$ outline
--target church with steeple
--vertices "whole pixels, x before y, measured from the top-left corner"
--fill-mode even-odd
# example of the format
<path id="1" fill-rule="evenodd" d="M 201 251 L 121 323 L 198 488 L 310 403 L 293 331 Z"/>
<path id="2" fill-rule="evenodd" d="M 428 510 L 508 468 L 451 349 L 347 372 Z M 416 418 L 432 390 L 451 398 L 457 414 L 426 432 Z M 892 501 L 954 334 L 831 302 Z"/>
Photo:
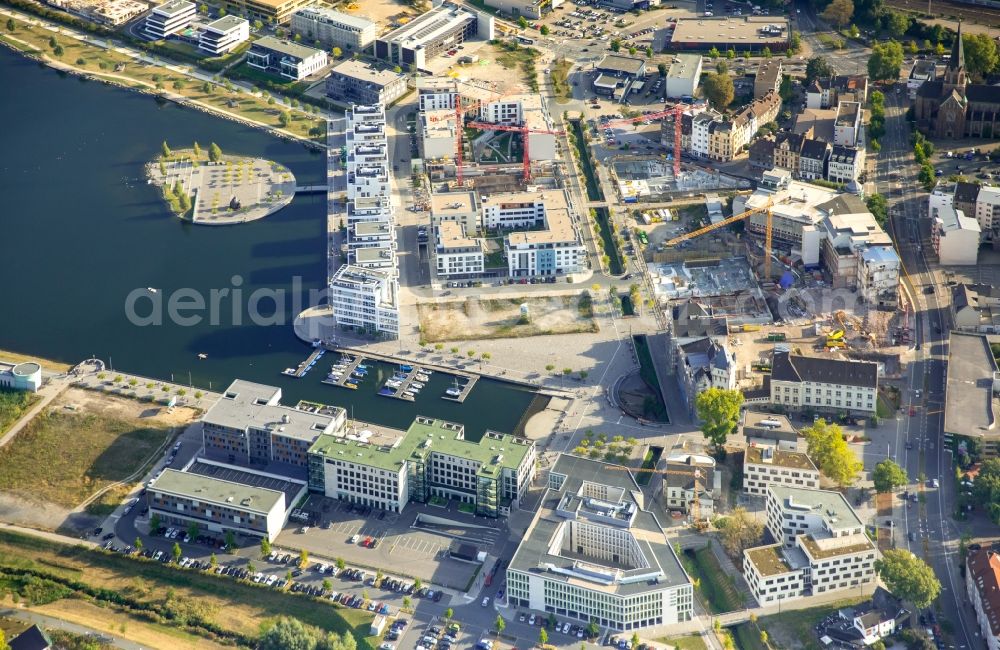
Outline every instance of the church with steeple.
<path id="1" fill-rule="evenodd" d="M 918 129 L 930 136 L 941 138 L 986 137 L 1000 137 L 1000 87 L 981 84 L 969 84 L 966 70 L 961 25 L 960 25 L 952 47 L 950 59 L 942 78 L 925 81 L 917 91 L 914 106 L 914 115 Z"/>

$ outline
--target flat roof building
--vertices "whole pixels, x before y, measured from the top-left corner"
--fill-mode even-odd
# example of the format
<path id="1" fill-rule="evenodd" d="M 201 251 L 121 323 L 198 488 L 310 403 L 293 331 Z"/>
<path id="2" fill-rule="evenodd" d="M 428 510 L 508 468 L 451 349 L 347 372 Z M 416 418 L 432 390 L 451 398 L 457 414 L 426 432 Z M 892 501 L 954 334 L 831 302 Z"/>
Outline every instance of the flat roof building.
<path id="1" fill-rule="evenodd" d="M 773 446 L 779 449 L 790 451 L 797 451 L 799 434 L 786 416 L 779 414 L 768 413 L 750 410 L 746 410 L 743 415 L 742 430 L 748 447 L 756 443 L 765 446 Z"/>
<path id="2" fill-rule="evenodd" d="M 484 243 L 483 239 L 466 236 L 463 225 L 455 221 L 442 221 L 436 228 L 435 265 L 438 276 L 447 278 L 477 276 L 483 273 L 485 260 Z"/>
<path id="3" fill-rule="evenodd" d="M 494 37 L 494 18 L 490 15 L 468 8 L 445 2 L 424 13 L 375 41 L 375 56 L 392 64 L 401 66 L 405 69 L 425 70 L 430 60 L 474 38 L 491 41 Z"/>
<path id="4" fill-rule="evenodd" d="M 547 486 L 533 518 L 507 568 L 508 599 L 512 606 L 556 615 L 586 624 L 593 622 L 612 630 L 627 631 L 690 621 L 693 615 L 693 587 L 654 513 L 645 509 L 642 491 L 629 472 L 613 471 L 613 466 L 597 461 L 560 454 L 549 471 Z"/>
<path id="5" fill-rule="evenodd" d="M 988 339 L 985 335 L 951 331 L 949 339 L 947 374 L 945 389 L 944 419 L 943 428 L 946 444 L 955 436 L 974 439 L 980 443 L 982 457 L 996 458 L 1000 454 L 1000 431 L 997 427 L 997 417 L 1000 412 L 1000 371 L 993 356 Z"/>
<path id="6" fill-rule="evenodd" d="M 432 226 L 437 226 L 448 221 L 456 222 L 463 226 L 463 230 L 467 235 L 478 232 L 481 226 L 481 210 L 478 194 L 472 191 L 462 192 L 435 193 L 431 195 L 430 216 Z"/>
<path id="7" fill-rule="evenodd" d="M 669 67 L 666 79 L 666 98 L 693 97 L 699 84 L 702 71 L 702 56 L 697 54 L 676 54 L 673 58 Z"/>
<path id="8" fill-rule="evenodd" d="M 274 541 L 287 518 L 287 506 L 284 492 L 233 482 L 167 468 L 147 489 L 147 501 L 151 515 L 156 514 L 162 523 L 186 529 L 192 523 L 204 530 L 216 533 L 232 532 Z"/>
<path id="9" fill-rule="evenodd" d="M 144 26 L 144 34 L 152 40 L 160 40 L 186 29 L 192 22 L 196 13 L 195 4 L 186 0 L 173 0 L 164 4 L 154 7 L 146 19 Z"/>
<path id="10" fill-rule="evenodd" d="M 398 513 L 410 502 L 426 503 L 431 497 L 448 498 L 474 506 L 477 515 L 492 517 L 507 516 L 523 499 L 535 474 L 536 454 L 533 443 L 528 439 L 489 431 L 478 442 L 466 441 L 462 425 L 419 415 L 405 432 L 389 444 L 373 444 L 351 435 L 322 435 L 310 450 L 309 486 L 311 491 L 333 498 Z"/>
<path id="11" fill-rule="evenodd" d="M 346 417 L 344 409 L 337 407 L 325 407 L 322 413 L 306 411 L 280 404 L 281 388 L 235 379 L 223 393 L 219 400 L 206 412 L 201 421 L 204 452 L 209 457 L 244 466 L 267 465 L 277 463 L 306 468 L 308 460 L 307 453 L 310 446 L 320 434 L 338 431 L 343 427 Z"/>
<path id="12" fill-rule="evenodd" d="M 789 47 L 790 31 L 787 18 L 779 16 L 750 16 L 748 17 L 715 17 L 681 18 L 677 20 L 666 44 L 666 49 L 707 51 L 714 47 L 723 52 L 732 48 L 738 52 L 762 52 L 765 47 L 776 53 L 783 52 Z"/>
<path id="13" fill-rule="evenodd" d="M 327 64 L 327 52 L 268 36 L 253 42 L 247 56 L 247 65 L 270 74 L 295 81 L 299 81 L 323 69 Z"/>
<path id="14" fill-rule="evenodd" d="M 228 15 L 202 26 L 199 38 L 199 49 L 213 56 L 219 56 L 231 51 L 241 44 L 249 39 L 250 30 L 249 23 L 246 19 L 236 16 Z"/>
<path id="15" fill-rule="evenodd" d="M 487 230 L 503 230 L 524 229 L 505 235 L 504 242 L 509 277 L 553 276 L 578 272 L 584 267 L 587 257 L 578 228 L 571 213 L 568 194 L 561 190 L 542 190 L 493 194 L 482 198 L 482 227 Z"/>
<path id="16" fill-rule="evenodd" d="M 354 59 L 347 59 L 334 67 L 326 81 L 326 96 L 335 102 L 343 104 L 382 104 L 388 107 L 407 92 L 407 78 L 405 74 Z"/>
<path id="17" fill-rule="evenodd" d="M 805 453 L 781 449 L 775 446 L 751 444 L 745 451 L 743 472 L 744 476 L 743 487 L 745 493 L 758 496 L 766 495 L 768 486 L 777 485 L 813 489 L 820 489 L 820 472 Z"/>
<path id="18" fill-rule="evenodd" d="M 608 54 L 594 67 L 599 73 L 615 77 L 624 77 L 637 78 L 646 76 L 646 63 L 643 59 L 615 54 Z"/>
<path id="19" fill-rule="evenodd" d="M 35 362 L 25 362 L 14 364 L 0 362 L 0 388 L 37 392 L 43 383 L 41 365 Z"/>
<path id="20" fill-rule="evenodd" d="M 311 42 L 318 40 L 326 48 L 338 47 L 349 53 L 365 53 L 374 42 L 378 31 L 376 23 L 362 16 L 354 16 L 322 6 L 312 5 L 295 11 L 291 16 L 291 28 L 294 33 L 301 34 L 306 41 Z"/>
<path id="21" fill-rule="evenodd" d="M 754 98 L 759 99 L 765 96 L 768 92 L 772 91 L 778 94 L 782 78 L 783 66 L 781 60 L 777 58 L 765 58 L 759 64 L 754 79 Z"/>
<path id="22" fill-rule="evenodd" d="M 879 553 L 866 534 L 864 525 L 840 492 L 769 485 L 766 492 L 767 529 L 778 543 L 744 550 L 744 575 L 755 598 L 761 606 L 815 595 L 860 588 L 876 581 L 874 563 Z"/>
<path id="23" fill-rule="evenodd" d="M 976 265 L 978 260 L 978 253 L 982 232 L 980 225 L 976 219 L 968 216 L 961 210 L 949 205 L 943 205 L 930 210 L 931 224 L 931 243 L 941 265 Z"/>
<path id="24" fill-rule="evenodd" d="M 295 11 L 313 2 L 315 0 L 223 0 L 223 4 L 229 13 L 243 16 L 249 19 L 259 19 L 266 23 L 271 22 L 278 24 L 284 24 L 288 22 Z"/>
<path id="25" fill-rule="evenodd" d="M 338 326 L 381 335 L 393 339 L 398 337 L 399 330 L 398 281 L 395 269 L 369 269 L 347 264 L 340 267 L 335 273 L 330 283 L 331 293 L 330 302 Z"/>

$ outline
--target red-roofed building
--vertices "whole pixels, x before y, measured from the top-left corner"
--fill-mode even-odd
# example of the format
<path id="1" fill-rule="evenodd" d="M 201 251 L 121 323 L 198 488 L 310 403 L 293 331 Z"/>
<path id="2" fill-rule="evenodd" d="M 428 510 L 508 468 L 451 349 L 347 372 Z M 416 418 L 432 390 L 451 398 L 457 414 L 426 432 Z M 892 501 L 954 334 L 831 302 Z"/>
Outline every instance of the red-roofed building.
<path id="1" fill-rule="evenodd" d="M 967 560 L 966 583 L 969 600 L 976 611 L 981 633 L 989 650 L 1000 650 L 1000 555 L 995 550 L 979 547 L 968 549 Z"/>

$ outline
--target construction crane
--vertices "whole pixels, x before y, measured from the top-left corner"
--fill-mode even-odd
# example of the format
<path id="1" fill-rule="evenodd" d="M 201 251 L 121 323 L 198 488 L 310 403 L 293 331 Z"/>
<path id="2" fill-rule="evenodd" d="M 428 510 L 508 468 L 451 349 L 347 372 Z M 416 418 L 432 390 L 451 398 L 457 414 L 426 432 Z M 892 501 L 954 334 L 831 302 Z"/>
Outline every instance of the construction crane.
<path id="1" fill-rule="evenodd" d="M 704 523 L 701 518 L 700 505 L 700 494 L 703 490 L 701 481 L 702 479 L 702 469 L 693 466 L 692 471 L 672 470 L 662 470 L 650 468 L 632 468 L 624 466 L 610 465 L 606 465 L 605 469 L 613 471 L 625 471 L 637 473 L 651 473 L 663 475 L 679 475 L 694 478 L 694 497 L 691 502 L 691 506 L 690 510 L 694 526 L 699 529 L 704 527 Z"/>
<path id="2" fill-rule="evenodd" d="M 675 179 L 680 175 L 681 147 L 682 115 L 685 107 L 681 105 L 674 105 L 674 106 L 659 112 L 637 116 L 637 117 L 614 120 L 604 123 L 604 126 L 609 127 L 635 123 L 643 121 L 650 121 L 667 117 L 673 115 L 674 125 L 674 140 L 673 163 L 673 171 Z"/>
<path id="3" fill-rule="evenodd" d="M 772 211 L 773 199 L 769 198 L 765 205 L 752 208 L 714 224 L 703 227 L 692 232 L 676 237 L 665 242 L 664 246 L 674 246 L 680 243 L 697 237 L 701 235 L 740 221 L 747 219 L 755 214 L 766 213 L 766 218 L 764 252 L 764 276 L 767 280 L 771 279 L 772 218 Z"/>
<path id="4" fill-rule="evenodd" d="M 454 78 L 455 87 L 454 98 L 456 138 L 455 147 L 456 179 L 459 186 L 463 184 L 464 131 L 464 118 L 467 113 L 478 113 L 484 100 L 478 99 L 464 105 L 462 95 L 458 88 L 459 84 L 481 91 L 485 89 Z M 504 96 L 493 91 L 494 97 L 489 98 L 489 102 L 499 101 Z M 444 117 L 435 117 L 429 121 L 435 122 L 445 118 Z"/>
<path id="5" fill-rule="evenodd" d="M 536 129 L 530 128 L 525 125 L 504 125 L 478 121 L 473 121 L 467 124 L 469 127 L 483 130 L 487 130 L 522 133 L 523 163 L 523 176 L 525 183 L 530 182 L 531 178 L 530 159 L 529 144 L 530 134 L 548 134 L 556 136 L 564 136 L 565 132 L 561 131 L 544 129 Z"/>

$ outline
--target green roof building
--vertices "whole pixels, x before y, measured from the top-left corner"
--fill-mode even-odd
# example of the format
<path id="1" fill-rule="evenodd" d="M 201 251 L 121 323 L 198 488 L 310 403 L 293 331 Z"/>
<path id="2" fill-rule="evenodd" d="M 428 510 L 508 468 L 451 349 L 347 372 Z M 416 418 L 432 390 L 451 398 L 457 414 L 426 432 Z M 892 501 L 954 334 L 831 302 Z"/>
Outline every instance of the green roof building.
<path id="1" fill-rule="evenodd" d="M 434 499 L 454 499 L 473 506 L 477 514 L 492 517 L 505 516 L 524 496 L 535 473 L 536 453 L 531 440 L 488 431 L 479 442 L 465 441 L 463 426 L 455 423 L 418 416 L 403 435 L 390 445 L 372 444 L 345 433 L 320 435 L 309 451 L 309 489 L 329 497 L 399 513 L 411 501 L 425 503 Z"/>

